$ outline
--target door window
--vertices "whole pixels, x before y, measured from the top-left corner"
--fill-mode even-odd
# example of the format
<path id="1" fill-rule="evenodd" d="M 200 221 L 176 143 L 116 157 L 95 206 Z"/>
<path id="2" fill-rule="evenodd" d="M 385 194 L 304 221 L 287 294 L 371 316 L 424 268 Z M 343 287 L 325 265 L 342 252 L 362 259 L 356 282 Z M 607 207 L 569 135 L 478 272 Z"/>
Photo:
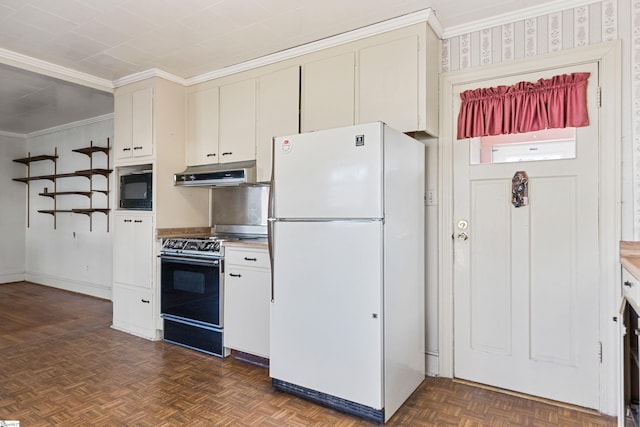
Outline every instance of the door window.
<path id="1" fill-rule="evenodd" d="M 478 137 L 470 139 L 470 164 L 474 165 L 548 160 L 571 159 L 576 158 L 576 128 L 548 129 L 525 133 Z"/>

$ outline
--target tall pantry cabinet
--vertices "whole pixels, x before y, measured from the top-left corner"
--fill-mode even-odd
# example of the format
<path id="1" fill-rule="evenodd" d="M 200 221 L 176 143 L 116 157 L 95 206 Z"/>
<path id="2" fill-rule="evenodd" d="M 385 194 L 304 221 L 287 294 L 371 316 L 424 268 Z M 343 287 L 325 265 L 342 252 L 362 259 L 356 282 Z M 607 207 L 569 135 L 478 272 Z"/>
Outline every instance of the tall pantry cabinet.
<path id="1" fill-rule="evenodd" d="M 193 189 L 182 191 L 172 185 L 173 174 L 184 169 L 185 161 L 185 91 L 184 86 L 156 77 L 117 88 L 115 92 L 115 129 L 114 152 L 116 172 L 116 201 L 119 200 L 119 177 L 127 174 L 151 170 L 153 177 L 152 210 L 128 210 L 116 208 L 114 215 L 113 300 L 113 327 L 148 339 L 160 339 L 161 333 L 158 254 L 161 246 L 156 234 L 158 228 L 184 227 L 196 224 L 208 225 L 208 189 Z"/>

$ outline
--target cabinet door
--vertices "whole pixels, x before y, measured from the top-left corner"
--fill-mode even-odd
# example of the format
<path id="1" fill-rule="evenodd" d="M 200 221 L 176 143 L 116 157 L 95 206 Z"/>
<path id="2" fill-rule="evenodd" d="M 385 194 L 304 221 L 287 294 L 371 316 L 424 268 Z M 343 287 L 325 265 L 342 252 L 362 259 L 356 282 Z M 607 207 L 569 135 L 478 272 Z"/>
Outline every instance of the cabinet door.
<path id="1" fill-rule="evenodd" d="M 348 53 L 342 55 L 310 63 L 303 66 L 302 77 L 303 81 L 302 98 L 302 131 L 306 132 L 345 126 L 354 124 L 355 53 Z"/>
<path id="2" fill-rule="evenodd" d="M 258 182 L 268 182 L 271 178 L 272 148 L 272 141 L 273 137 L 295 134 L 299 133 L 299 84 L 300 68 L 296 66 L 260 77 L 258 81 L 257 116 L 256 145 L 256 156 L 257 178 Z"/>
<path id="3" fill-rule="evenodd" d="M 218 152 L 218 118 L 219 110 L 218 87 L 192 93 L 187 96 L 187 165 L 191 166 L 207 164 L 218 163 L 219 159 Z"/>
<path id="4" fill-rule="evenodd" d="M 219 149 L 220 163 L 250 160 L 255 160 L 255 133 L 256 83 L 254 78 L 220 87 L 219 136 Z"/>
<path id="5" fill-rule="evenodd" d="M 151 339 L 155 338 L 155 333 L 153 307 L 154 303 L 153 298 L 153 294 L 149 291 L 135 289 L 116 285 L 113 289 L 113 323 L 116 328 L 125 330 Z"/>
<path id="6" fill-rule="evenodd" d="M 234 349 L 263 357 L 269 358 L 269 321 L 270 299 L 270 274 L 268 269 L 250 269 L 233 266 L 228 266 L 225 281 L 224 305 L 225 309 L 224 314 L 225 346 Z"/>
<path id="7" fill-rule="evenodd" d="M 114 153 L 116 161 L 131 158 L 132 154 L 132 123 L 133 119 L 132 112 L 132 93 L 125 94 L 116 94 L 114 101 Z"/>
<path id="8" fill-rule="evenodd" d="M 152 282 L 152 272 L 154 256 L 153 251 L 153 228 L 151 216 L 115 215 L 114 244 L 114 282 L 150 289 Z"/>
<path id="9" fill-rule="evenodd" d="M 402 132 L 419 130 L 419 98 L 418 35 L 363 49 L 359 52 L 359 123 L 366 123 L 376 121 L 382 121 Z"/>
<path id="10" fill-rule="evenodd" d="M 116 95 L 114 100 L 115 154 L 115 160 L 129 160 L 134 157 L 149 156 L 153 154 L 153 88 L 146 88 L 132 92 Z"/>
<path id="11" fill-rule="evenodd" d="M 152 88 L 146 88 L 132 93 L 132 150 L 133 156 L 151 156 L 153 153 L 153 92 Z"/>

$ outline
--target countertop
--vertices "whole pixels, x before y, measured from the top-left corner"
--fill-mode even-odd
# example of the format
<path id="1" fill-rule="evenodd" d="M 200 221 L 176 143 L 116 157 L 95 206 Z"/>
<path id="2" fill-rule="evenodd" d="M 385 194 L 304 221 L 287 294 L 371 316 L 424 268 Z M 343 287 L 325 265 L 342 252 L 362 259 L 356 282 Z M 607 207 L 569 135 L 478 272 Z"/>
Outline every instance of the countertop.
<path id="1" fill-rule="evenodd" d="M 640 280 L 640 242 L 630 241 L 620 241 L 620 260 L 623 267 L 629 271 L 636 279 Z"/>

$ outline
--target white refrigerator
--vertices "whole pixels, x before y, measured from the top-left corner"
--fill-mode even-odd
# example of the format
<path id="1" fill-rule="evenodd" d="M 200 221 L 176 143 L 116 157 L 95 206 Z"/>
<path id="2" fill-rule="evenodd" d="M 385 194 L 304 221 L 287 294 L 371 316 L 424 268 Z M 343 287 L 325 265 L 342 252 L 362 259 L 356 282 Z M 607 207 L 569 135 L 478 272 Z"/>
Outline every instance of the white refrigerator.
<path id="1" fill-rule="evenodd" d="M 276 138 L 273 143 L 273 170 L 270 199 L 269 232 L 272 273 L 270 328 L 270 375 L 275 388 L 375 422 L 386 422 L 425 378 L 424 322 L 424 145 L 380 122 Z"/>

